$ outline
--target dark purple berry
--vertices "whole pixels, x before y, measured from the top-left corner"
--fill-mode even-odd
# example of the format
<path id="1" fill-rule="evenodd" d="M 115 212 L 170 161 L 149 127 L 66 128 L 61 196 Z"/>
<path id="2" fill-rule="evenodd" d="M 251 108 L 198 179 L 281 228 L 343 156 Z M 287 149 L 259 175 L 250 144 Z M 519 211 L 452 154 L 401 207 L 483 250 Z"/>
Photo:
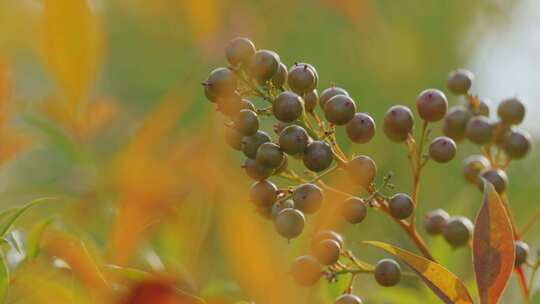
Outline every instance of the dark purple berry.
<path id="1" fill-rule="evenodd" d="M 282 236 L 287 239 L 292 239 L 298 237 L 302 233 L 305 223 L 305 218 L 302 212 L 296 209 L 291 208 L 287 208 L 282 210 L 276 217 L 274 222 L 276 231 Z"/>
<path id="2" fill-rule="evenodd" d="M 499 118 L 505 123 L 509 125 L 513 125 L 521 123 L 523 120 L 526 112 L 525 107 L 521 100 L 517 98 L 509 98 L 502 101 L 499 105 L 497 111 Z"/>
<path id="3" fill-rule="evenodd" d="M 465 178 L 469 183 L 476 184 L 478 179 L 479 174 L 485 169 L 490 167 L 490 163 L 484 156 L 480 155 L 471 155 L 464 160 L 463 165 L 463 169 L 462 171 Z"/>
<path id="4" fill-rule="evenodd" d="M 254 135 L 258 131 L 259 125 L 259 121 L 258 117 L 256 113 L 250 110 L 241 110 L 236 118 L 235 117 L 234 124 L 235 128 L 244 136 L 249 136 Z"/>
<path id="5" fill-rule="evenodd" d="M 306 64 L 297 64 L 291 67 L 288 73 L 288 84 L 291 89 L 295 92 L 300 95 L 310 92 L 314 90 L 316 86 L 316 76 L 312 69 Z"/>
<path id="6" fill-rule="evenodd" d="M 295 93 L 286 91 L 287 92 L 283 92 L 277 96 L 273 104 L 273 113 L 277 119 L 283 122 L 292 122 L 299 118 L 302 114 L 304 106 L 303 105 L 303 101 L 301 97 Z"/>
<path id="7" fill-rule="evenodd" d="M 296 125 L 290 125 L 282 130 L 279 136 L 279 145 L 283 151 L 289 154 L 296 154 L 304 152 L 306 148 L 309 141 L 308 135 L 304 128 Z"/>
<path id="8" fill-rule="evenodd" d="M 435 89 L 428 89 L 421 92 L 417 98 L 416 103 L 417 110 L 419 114 L 422 119 L 428 122 L 433 122 L 441 120 L 445 116 L 448 107 L 448 103 L 446 97 L 442 91 Z"/>
<path id="9" fill-rule="evenodd" d="M 367 214 L 367 208 L 365 203 L 362 199 L 355 197 L 351 197 L 346 200 L 343 204 L 342 209 L 342 215 L 344 219 L 348 222 L 352 224 L 356 224 L 362 222 L 365 218 Z"/>
<path id="10" fill-rule="evenodd" d="M 427 213 L 424 220 L 424 227 L 427 233 L 431 235 L 437 235 L 442 234 L 445 228 L 450 217 L 448 213 L 442 209 L 436 209 Z"/>
<path id="11" fill-rule="evenodd" d="M 258 164 L 255 160 L 248 158 L 247 158 L 244 163 L 243 168 L 245 169 L 246 173 L 250 178 L 254 180 L 259 181 L 266 179 L 272 175 L 273 171 L 273 170 L 262 166 Z"/>
<path id="12" fill-rule="evenodd" d="M 483 116 L 476 116 L 471 118 L 467 124 L 466 129 L 466 135 L 469 140 L 474 143 L 480 145 L 484 145 L 488 144 L 492 141 L 494 133 L 493 127 L 487 118 Z"/>
<path id="13" fill-rule="evenodd" d="M 312 250 L 313 252 L 313 256 L 318 260 L 320 264 L 325 265 L 334 265 L 339 259 L 341 252 L 341 248 L 338 242 L 334 240 L 324 240 L 317 243 Z"/>
<path id="14" fill-rule="evenodd" d="M 264 206 L 268 207 L 273 205 L 276 200 L 278 191 L 277 187 L 271 182 L 267 180 L 264 180 L 253 183 L 250 189 L 250 197 L 252 202 L 259 206 Z"/>
<path id="15" fill-rule="evenodd" d="M 315 233 L 312 238 L 311 243 L 311 245 L 312 251 L 315 246 L 318 243 L 324 240 L 333 240 L 337 242 L 340 246 L 340 248 L 344 248 L 344 241 L 341 235 L 334 231 L 330 230 L 320 230 Z"/>
<path id="16" fill-rule="evenodd" d="M 390 213 L 394 218 L 402 220 L 408 218 L 412 213 L 414 209 L 413 201 L 409 195 L 403 193 L 399 193 L 392 196 L 388 202 L 389 204 L 389 209 Z"/>
<path id="17" fill-rule="evenodd" d="M 311 214 L 317 212 L 321 208 L 323 200 L 323 194 L 321 188 L 320 188 L 314 184 L 307 183 L 299 186 L 293 191 L 292 198 L 295 204 L 296 209 L 301 211 L 306 214 Z"/>
<path id="18" fill-rule="evenodd" d="M 228 45 L 226 49 L 226 55 L 227 59 L 231 65 L 235 65 L 244 64 L 248 63 L 250 59 L 256 51 L 254 44 L 247 38 L 242 37 L 238 37 L 231 40 Z"/>
<path id="19" fill-rule="evenodd" d="M 400 142 L 406 140 L 413 127 L 414 123 L 413 119 L 413 115 L 409 108 L 401 105 L 397 105 L 392 107 L 386 112 L 383 123 L 383 130 L 387 137 L 393 141 Z"/>
<path id="20" fill-rule="evenodd" d="M 518 240 L 515 243 L 515 265 L 517 266 L 521 266 L 522 264 L 526 263 L 529 252 L 529 245 L 522 241 Z"/>
<path id="21" fill-rule="evenodd" d="M 354 101 L 349 96 L 341 95 L 336 95 L 326 102 L 326 105 L 324 110 L 325 118 L 330 122 L 336 125 L 344 125 L 351 121 L 355 114 L 356 110 L 356 105 Z"/>
<path id="22" fill-rule="evenodd" d="M 474 226 L 472 222 L 467 218 L 458 216 L 456 217 L 451 217 L 448 221 L 443 233 L 445 239 L 451 246 L 456 247 L 461 247 L 467 245 L 472 236 Z"/>
<path id="23" fill-rule="evenodd" d="M 470 71 L 463 69 L 458 69 L 451 72 L 448 77 L 447 82 L 447 88 L 453 93 L 457 95 L 463 95 L 467 94 L 470 89 L 472 85 L 472 81 L 474 80 L 474 75 Z"/>
<path id="24" fill-rule="evenodd" d="M 257 150 L 256 155 L 256 162 L 265 167 L 274 169 L 278 167 L 283 163 L 284 155 L 279 146 L 275 144 L 270 142 L 266 142 L 261 145 Z"/>
<path id="25" fill-rule="evenodd" d="M 210 74 L 207 80 L 205 81 L 204 86 L 208 88 L 208 95 L 217 97 L 218 98 L 229 96 L 236 90 L 237 86 L 237 77 L 231 69 L 221 67 L 213 70 Z"/>
<path id="26" fill-rule="evenodd" d="M 520 159 L 524 157 L 528 154 L 530 150 L 532 145 L 532 141 L 531 137 L 528 133 L 517 131 L 511 131 L 504 134 L 502 142 L 502 146 L 506 154 L 510 157 L 516 159 Z"/>
<path id="27" fill-rule="evenodd" d="M 335 300 L 334 304 L 361 304 L 363 303 L 360 298 L 355 295 L 349 294 L 344 294 L 340 296 Z"/>
<path id="28" fill-rule="evenodd" d="M 250 136 L 247 136 L 243 137 L 242 142 L 242 149 L 245 155 L 249 158 L 254 159 L 256 158 L 256 154 L 258 149 L 263 143 L 270 142 L 271 139 L 267 133 L 259 130 L 254 134 Z"/>
<path id="29" fill-rule="evenodd" d="M 352 119 L 346 126 L 346 132 L 350 140 L 356 143 L 364 144 L 370 141 L 374 137 L 376 129 L 375 123 L 373 119 L 366 113 L 356 113 Z"/>
<path id="30" fill-rule="evenodd" d="M 477 180 L 477 185 L 480 191 L 484 191 L 484 180 L 492 184 L 498 194 L 502 193 L 506 190 L 508 183 L 508 178 L 506 174 L 503 170 L 499 169 L 485 169 L 479 174 L 479 178 Z"/>
<path id="31" fill-rule="evenodd" d="M 332 87 L 325 89 L 320 95 L 319 102 L 320 108 L 324 111 L 327 102 L 333 97 L 338 95 L 342 95 L 349 96 L 348 92 L 344 89 L 339 87 L 332 86 Z"/>
<path id="32" fill-rule="evenodd" d="M 466 107 L 462 106 L 455 106 L 450 109 L 445 117 L 443 125 L 443 133 L 447 136 L 451 138 L 455 141 L 462 141 L 465 137 L 465 132 L 467 124 L 471 117 L 472 116 L 470 112 Z"/>
<path id="33" fill-rule="evenodd" d="M 291 267 L 291 274 L 297 283 L 303 286 L 312 286 L 316 284 L 319 280 L 323 274 L 319 263 L 314 257 L 310 256 L 301 256 L 295 259 Z"/>
<path id="34" fill-rule="evenodd" d="M 374 161 L 368 156 L 362 155 L 357 156 L 348 162 L 346 171 L 353 182 L 367 189 L 374 179 L 377 173 L 377 167 Z"/>
<path id="35" fill-rule="evenodd" d="M 429 154 L 430 158 L 439 163 L 446 163 L 450 161 L 455 157 L 457 148 L 455 142 L 449 137 L 442 136 L 434 139 L 430 145 L 429 150 Z"/>
<path id="36" fill-rule="evenodd" d="M 319 97 L 317 91 L 318 90 L 313 90 L 303 95 L 305 110 L 307 112 L 313 112 L 315 108 L 318 103 Z"/>
<path id="37" fill-rule="evenodd" d="M 292 200 L 288 199 L 286 200 L 277 202 L 272 205 L 271 210 L 271 215 L 274 220 L 280 212 L 285 209 L 290 208 L 295 208 L 294 203 Z"/>
<path id="38" fill-rule="evenodd" d="M 320 172 L 326 169 L 331 165 L 333 158 L 333 154 L 330 146 L 326 142 L 322 141 L 313 141 L 307 145 L 303 158 L 303 162 L 307 169 L 316 172 Z"/>
<path id="39" fill-rule="evenodd" d="M 399 264 L 395 261 L 391 259 L 382 259 L 376 264 L 374 272 L 374 276 L 377 282 L 382 286 L 386 287 L 390 287 L 398 284 L 401 278 L 401 269 Z"/>
<path id="40" fill-rule="evenodd" d="M 275 75 L 278 70 L 280 61 L 279 56 L 275 52 L 267 50 L 258 50 L 251 57 L 249 63 L 249 71 L 252 76 L 260 82 L 265 82 L 270 79 Z"/>
<path id="41" fill-rule="evenodd" d="M 288 73 L 287 67 L 283 63 L 279 63 L 278 69 L 274 76 L 271 78 L 272 83 L 276 88 L 283 89 L 286 82 L 287 81 Z"/>

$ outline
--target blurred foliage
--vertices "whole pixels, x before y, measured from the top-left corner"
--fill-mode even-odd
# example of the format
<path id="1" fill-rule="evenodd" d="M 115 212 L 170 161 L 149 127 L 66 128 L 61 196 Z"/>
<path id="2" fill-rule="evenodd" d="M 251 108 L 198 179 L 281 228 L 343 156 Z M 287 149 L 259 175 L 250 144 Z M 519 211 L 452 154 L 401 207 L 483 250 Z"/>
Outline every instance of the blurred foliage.
<path id="1" fill-rule="evenodd" d="M 269 1 L 239 0 L 20 0 L 0 2 L 0 116 L 1 208 L 6 209 L 43 196 L 57 198 L 29 210 L 9 233 L 22 247 L 3 245 L 10 274 L 7 303 L 141 303 L 129 299 L 149 297 L 168 303 L 231 303 L 254 300 L 258 303 L 328 303 L 344 289 L 343 282 L 320 285 L 318 293 L 296 287 L 287 274 L 291 258 L 306 251 L 309 232 L 291 244 L 277 237 L 271 224 L 256 216 L 247 201 L 248 180 L 239 168 L 240 159 L 224 146 L 222 122 L 202 93 L 200 83 L 213 66 L 226 64 L 222 51 L 229 38 L 248 35 L 258 47 L 276 50 L 287 65 L 299 61 L 314 63 L 321 77 L 320 89 L 334 83 L 346 88 L 358 103 L 359 111 L 368 111 L 379 123 L 386 108 L 395 103 L 412 105 L 417 93 L 425 87 L 443 88 L 448 71 L 465 63 L 471 51 L 460 48 L 479 12 L 489 15 L 491 22 L 503 22 L 514 1 L 414 0 L 410 1 L 370 0 Z M 443 166 L 428 166 L 420 196 L 420 214 L 434 208 L 445 207 L 451 214 L 473 216 L 480 207 L 481 193 L 461 180 L 459 160 Z M 537 153 L 510 168 L 510 200 L 517 222 L 525 223 L 535 211 L 540 195 L 538 191 Z M 376 261 L 382 253 L 359 243 L 363 240 L 382 240 L 414 251 L 411 243 L 385 218 L 373 212 L 361 226 L 343 228 L 349 247 L 365 260 Z M 354 289 L 368 303 L 432 303 L 439 301 L 418 280 L 406 278 L 399 287 L 382 290 L 371 278 L 361 277 Z M 411 189 L 405 147 L 388 148 L 390 144 L 380 133 L 370 145 L 345 148 L 373 156 L 382 172 L 394 171 L 397 189 Z M 472 287 L 471 252 L 452 249 L 438 238 L 428 239 L 435 257 Z M 510 303 L 520 295 L 515 281 L 511 281 L 504 303 Z M 540 225 L 533 227 L 526 240 L 533 245 L 539 241 Z M 460 145 L 459 157 L 469 154 L 474 148 Z"/>

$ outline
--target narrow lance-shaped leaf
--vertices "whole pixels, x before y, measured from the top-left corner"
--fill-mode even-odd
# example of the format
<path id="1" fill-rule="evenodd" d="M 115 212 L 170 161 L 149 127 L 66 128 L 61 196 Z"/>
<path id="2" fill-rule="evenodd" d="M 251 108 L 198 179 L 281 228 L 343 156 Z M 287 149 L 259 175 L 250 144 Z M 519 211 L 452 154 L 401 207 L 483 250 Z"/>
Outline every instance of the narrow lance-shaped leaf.
<path id="1" fill-rule="evenodd" d="M 363 243 L 365 243 L 384 250 L 389 253 L 403 260 L 426 284 L 444 303 L 451 304 L 469 304 L 473 302 L 466 288 L 460 279 L 451 272 L 439 264 L 405 250 L 392 245 L 376 241 L 368 241 Z"/>
<path id="2" fill-rule="evenodd" d="M 0 256 L 0 303 L 5 303 L 7 297 L 9 285 L 9 273 L 4 256 L 2 253 Z"/>
<path id="3" fill-rule="evenodd" d="M 514 234 L 510 220 L 501 200 L 491 183 L 485 182 L 483 204 L 477 216 L 475 226 L 473 238 L 473 260 L 480 301 L 485 304 L 498 303 L 511 275 L 514 266 L 515 256 Z"/>

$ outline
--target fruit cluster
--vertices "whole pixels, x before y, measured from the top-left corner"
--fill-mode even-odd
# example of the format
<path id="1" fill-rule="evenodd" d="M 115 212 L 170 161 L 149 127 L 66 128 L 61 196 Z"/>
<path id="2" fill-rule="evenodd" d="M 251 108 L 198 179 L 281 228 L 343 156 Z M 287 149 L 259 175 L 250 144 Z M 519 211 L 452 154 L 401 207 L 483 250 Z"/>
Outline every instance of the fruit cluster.
<path id="1" fill-rule="evenodd" d="M 531 136 L 512 128 L 523 120 L 525 108 L 518 98 L 503 100 L 498 109 L 499 121 L 493 123 L 488 119 L 489 109 L 487 104 L 469 92 L 473 79 L 473 74 L 465 70 L 456 70 L 449 75 L 447 86 L 452 93 L 465 96 L 466 104 L 449 108 L 445 93 L 436 89 L 428 89 L 421 92 L 416 99 L 416 110 L 423 123 L 418 139 L 415 138 L 415 121 L 412 110 L 402 104 L 393 106 L 385 113 L 382 125 L 383 132 L 390 141 L 406 144 L 413 177 L 414 187 L 412 193 L 396 193 L 388 196 L 383 193 L 394 187 L 389 181 L 392 175 L 388 173 L 378 187 L 374 182 L 377 172 L 377 166 L 373 159 L 366 155 L 347 156 L 336 141 L 336 128 L 343 127 L 349 140 L 358 144 L 368 143 L 375 135 L 376 125 L 372 117 L 366 113 L 358 112 L 356 102 L 345 89 L 333 85 L 318 93 L 319 76 L 314 66 L 307 63 L 295 63 L 288 69 L 275 51 L 257 49 L 248 38 L 234 38 L 227 47 L 225 55 L 230 65 L 214 69 L 203 83 L 205 96 L 226 116 L 226 141 L 232 148 L 243 152 L 246 158 L 243 167 L 250 178 L 254 180 L 250 190 L 250 197 L 258 213 L 274 222 L 276 231 L 288 240 L 298 237 L 303 231 L 307 215 L 317 213 L 325 202 L 325 191 L 332 191 L 343 196 L 343 200 L 338 204 L 343 220 L 355 225 L 363 221 L 371 207 L 391 216 L 408 234 L 427 258 L 431 257 L 415 227 L 415 211 L 421 170 L 430 159 L 438 163 L 447 163 L 455 157 L 457 148 L 456 143 L 466 138 L 481 147 L 482 155 L 474 155 L 466 159 L 463 172 L 467 180 L 482 189 L 484 179 L 492 183 L 498 192 L 504 192 L 507 186 L 507 177 L 504 171 L 510 160 L 524 157 L 531 148 Z M 312 236 L 311 255 L 298 257 L 293 263 L 291 273 L 300 285 L 313 285 L 324 275 L 330 282 L 342 274 L 372 273 L 378 283 L 384 286 L 393 286 L 400 281 L 401 272 L 399 264 L 393 260 L 383 259 L 374 267 L 357 259 L 345 246 L 342 237 L 334 231 L 318 230 Z M 458 247 L 468 244 L 471 237 L 473 225 L 467 218 L 449 216 L 444 210 L 438 209 L 426 214 L 425 229 L 429 235 L 442 234 L 451 245 Z M 335 170 L 344 170 L 351 181 L 367 194 L 364 198 L 327 186 L 321 179 Z M 443 122 L 442 131 L 444 136 L 434 137 L 424 152 L 425 141 L 430 139 L 431 130 L 428 125 L 439 121 Z M 361 299 L 351 294 L 350 287 L 335 303 L 361 303 Z M 289 167 L 289 159 L 299 160 L 307 170 L 306 174 L 298 174 Z M 273 176 L 285 178 L 295 183 L 286 188 L 278 188 L 269 178 Z M 273 128 L 274 136 L 262 130 L 264 116 L 278 121 Z M 515 263 L 526 261 L 527 245 L 518 241 L 520 250 Z M 339 259 L 345 258 L 349 265 Z"/>

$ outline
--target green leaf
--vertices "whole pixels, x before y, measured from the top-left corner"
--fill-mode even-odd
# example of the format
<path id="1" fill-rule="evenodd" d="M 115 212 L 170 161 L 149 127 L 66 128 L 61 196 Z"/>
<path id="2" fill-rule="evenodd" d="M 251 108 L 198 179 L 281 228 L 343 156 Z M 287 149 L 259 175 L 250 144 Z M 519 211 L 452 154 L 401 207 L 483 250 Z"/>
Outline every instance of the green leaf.
<path id="1" fill-rule="evenodd" d="M 32 259 L 36 257 L 39 253 L 40 243 L 43 233 L 47 228 L 54 220 L 54 218 L 48 218 L 37 223 L 33 226 L 28 234 L 26 250 L 27 250 L 27 258 Z"/>
<path id="2" fill-rule="evenodd" d="M 0 257 L 0 303 L 5 303 L 7 297 L 9 285 L 9 272 L 3 254 Z"/>
<path id="3" fill-rule="evenodd" d="M 501 199 L 491 183 L 484 182 L 484 193 L 483 204 L 476 219 L 475 227 L 473 237 L 473 261 L 480 302 L 484 304 L 493 303 L 497 303 L 502 295 L 507 285 L 512 273 L 514 267 L 515 255 L 514 234 L 511 222 Z"/>
<path id="4" fill-rule="evenodd" d="M 0 226 L 0 235 L 1 237 L 5 237 L 7 233 L 12 227 L 15 222 L 28 210 L 33 207 L 46 201 L 56 199 L 54 198 L 41 198 L 32 201 L 21 207 L 9 218 L 8 217 L 7 221 Z"/>
<path id="5" fill-rule="evenodd" d="M 462 281 L 456 276 L 448 270 L 439 264 L 425 258 L 412 253 L 408 251 L 386 243 L 374 241 L 366 241 L 365 243 L 378 248 L 382 249 L 404 261 L 419 277 L 423 279 L 426 284 L 444 303 L 451 304 L 468 304 L 473 303 L 472 299 Z"/>
<path id="6" fill-rule="evenodd" d="M 130 281 L 136 282 L 140 282 L 149 279 L 153 277 L 153 275 L 147 272 L 138 269 L 126 267 L 119 266 L 111 264 L 105 265 L 105 269 L 107 273 L 107 277 L 111 276 L 117 276 Z"/>

